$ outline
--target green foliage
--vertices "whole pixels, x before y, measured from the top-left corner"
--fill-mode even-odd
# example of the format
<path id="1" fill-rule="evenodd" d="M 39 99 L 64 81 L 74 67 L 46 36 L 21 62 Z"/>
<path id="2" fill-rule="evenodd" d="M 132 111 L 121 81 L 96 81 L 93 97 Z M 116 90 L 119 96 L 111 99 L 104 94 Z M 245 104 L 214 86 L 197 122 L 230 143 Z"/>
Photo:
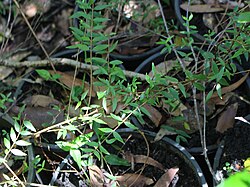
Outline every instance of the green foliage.
<path id="1" fill-rule="evenodd" d="M 236 173 L 237 174 L 232 175 L 227 179 L 221 183 L 221 184 L 217 186 L 220 187 L 231 187 L 235 186 L 240 187 L 246 187 L 250 186 L 250 175 L 249 171 L 245 170 L 244 171 Z"/>

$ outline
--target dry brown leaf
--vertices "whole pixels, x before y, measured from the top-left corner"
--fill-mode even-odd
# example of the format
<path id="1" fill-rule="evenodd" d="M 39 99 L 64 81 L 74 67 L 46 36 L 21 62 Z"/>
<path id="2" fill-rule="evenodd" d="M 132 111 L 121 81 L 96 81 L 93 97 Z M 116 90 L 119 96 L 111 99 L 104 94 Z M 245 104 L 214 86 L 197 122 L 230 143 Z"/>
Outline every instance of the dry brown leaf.
<path id="1" fill-rule="evenodd" d="M 163 116 L 157 109 L 150 105 L 146 104 L 144 104 L 143 107 L 150 113 L 151 117 L 149 117 L 152 122 L 153 122 L 156 127 L 158 127 L 163 119 Z"/>
<path id="2" fill-rule="evenodd" d="M 171 168 L 165 172 L 157 182 L 154 186 L 155 187 L 168 187 L 171 183 L 171 182 L 176 174 L 179 170 L 179 168 Z"/>
<path id="3" fill-rule="evenodd" d="M 202 4 L 192 5 L 188 6 L 188 3 L 184 3 L 180 5 L 181 8 L 186 11 L 188 10 L 189 12 L 198 13 L 210 13 L 221 12 L 225 11 L 224 8 L 219 7 L 215 7 L 209 4 Z"/>
<path id="4" fill-rule="evenodd" d="M 162 128 L 161 128 L 156 135 L 154 140 L 155 142 L 161 140 L 164 136 L 169 135 L 175 135 L 176 133 L 175 132 L 171 132 L 166 129 Z"/>
<path id="5" fill-rule="evenodd" d="M 133 154 L 129 152 L 125 152 L 124 155 L 125 159 L 132 163 L 132 162 L 137 163 L 145 164 L 153 166 L 158 168 L 162 170 L 164 170 L 164 168 L 162 164 L 150 157 L 148 157 L 144 155 L 133 155 Z"/>
<path id="6" fill-rule="evenodd" d="M 223 112 L 222 113 L 219 118 L 217 123 L 216 130 L 218 132 L 222 133 L 226 131 L 228 129 L 233 127 L 235 121 L 235 117 L 237 112 L 238 107 L 238 103 L 235 103 L 231 105 Z"/>
<path id="7" fill-rule="evenodd" d="M 176 62 L 172 60 L 168 60 L 163 62 L 162 62 L 155 66 L 156 71 L 164 75 L 168 73 L 175 65 Z M 152 71 L 150 71 L 149 74 L 150 77 L 154 76 L 153 75 Z"/>
<path id="8" fill-rule="evenodd" d="M 187 108 L 183 103 L 179 103 L 179 106 L 175 109 L 177 110 L 171 111 L 170 110 L 170 106 L 168 104 L 164 103 L 163 104 L 163 108 L 165 108 L 169 113 L 170 114 L 173 116 L 181 116 L 183 112 L 183 111 L 187 110 Z M 175 104 L 178 104 L 179 101 L 176 101 Z"/>
<path id="9" fill-rule="evenodd" d="M 144 187 L 146 185 L 150 185 L 154 183 L 154 181 L 150 178 L 146 177 L 142 175 L 132 173 L 129 173 L 125 174 L 121 176 L 116 176 L 116 180 L 120 182 L 118 183 L 122 186 L 139 187 Z"/>
<path id="10" fill-rule="evenodd" d="M 62 103 L 55 99 L 48 96 L 42 95 L 35 95 L 28 97 L 22 102 L 28 106 L 41 107 L 50 107 L 52 105 L 57 105 L 62 106 Z"/>
<path id="11" fill-rule="evenodd" d="M 88 95 L 87 93 L 88 97 L 90 95 L 90 87 L 89 82 L 88 84 L 85 80 L 84 83 L 83 80 L 76 78 L 75 77 L 75 81 L 74 81 L 74 76 L 63 72 L 57 71 L 56 74 L 58 74 L 62 76 L 59 79 L 59 81 L 69 88 L 71 88 L 73 83 L 73 80 L 74 82 L 74 86 L 82 86 L 82 84 L 84 84 L 84 91 L 85 91 L 89 90 Z M 92 97 L 96 97 L 96 93 L 92 88 Z M 55 72 L 51 70 L 48 71 L 53 75 L 54 74 L 56 73 Z"/>
<path id="12" fill-rule="evenodd" d="M 249 74 L 249 71 L 246 75 L 236 82 L 226 87 L 224 87 L 221 89 L 221 93 L 223 96 L 223 94 L 231 92 L 239 87 L 247 78 Z M 218 97 L 218 95 L 215 91 L 211 97 L 211 98 Z"/>
<path id="13" fill-rule="evenodd" d="M 43 124 L 45 124 L 50 125 L 51 123 L 55 124 L 64 121 L 64 113 L 57 110 L 52 109 L 47 107 L 33 107 L 27 106 L 29 107 L 26 107 L 22 114 L 21 118 L 30 121 L 36 129 L 42 129 L 44 128 Z M 20 108 L 16 106 L 14 107 L 12 107 L 10 111 L 10 114 L 18 115 L 20 111 Z"/>
<path id="14" fill-rule="evenodd" d="M 223 87 L 221 90 L 221 94 L 223 95 L 227 93 L 231 92 L 238 88 L 247 78 L 249 74 L 249 71 L 248 73 L 244 75 L 241 79 L 234 83 L 226 87 Z M 218 92 L 214 92 L 210 99 L 212 99 L 218 97 L 219 97 L 217 93 Z M 202 99 L 202 94 L 200 93 L 196 95 L 196 98 L 200 100 Z"/>
<path id="15" fill-rule="evenodd" d="M 95 165 L 91 165 L 93 166 L 88 166 L 89 171 L 90 181 L 91 186 L 99 187 L 103 187 L 104 183 L 104 177 L 103 173 L 99 167 Z"/>
<path id="16" fill-rule="evenodd" d="M 3 80 L 10 75 L 13 71 L 11 68 L 3 66 L 0 66 L 0 80 Z"/>

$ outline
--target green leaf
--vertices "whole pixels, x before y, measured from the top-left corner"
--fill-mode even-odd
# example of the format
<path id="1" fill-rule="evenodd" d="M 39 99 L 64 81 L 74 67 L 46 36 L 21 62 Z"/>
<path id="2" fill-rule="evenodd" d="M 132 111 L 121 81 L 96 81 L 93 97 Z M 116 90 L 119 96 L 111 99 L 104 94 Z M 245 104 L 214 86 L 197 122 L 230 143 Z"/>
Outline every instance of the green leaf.
<path id="1" fill-rule="evenodd" d="M 121 136 L 120 135 L 120 134 L 115 131 L 114 130 L 113 135 L 115 138 L 117 140 L 124 144 L 125 143 Z"/>
<path id="2" fill-rule="evenodd" d="M 98 5 L 94 7 L 95 12 L 96 11 L 99 11 L 107 8 L 111 6 L 111 4 L 104 4 L 102 5 Z"/>
<path id="3" fill-rule="evenodd" d="M 113 113 L 116 109 L 118 104 L 118 99 L 116 97 L 112 99 L 112 111 Z"/>
<path id="4" fill-rule="evenodd" d="M 112 133 L 114 130 L 110 128 L 98 128 L 99 130 L 105 133 Z"/>
<path id="5" fill-rule="evenodd" d="M 180 90 L 185 98 L 187 97 L 186 91 L 184 85 L 182 83 L 178 83 L 178 86 Z"/>
<path id="6" fill-rule="evenodd" d="M 89 20 L 91 19 L 91 15 L 86 13 L 82 11 L 77 11 L 79 12 L 75 12 L 72 16 L 69 17 L 72 18 L 78 18 L 82 17 L 86 19 L 90 19 Z"/>
<path id="7" fill-rule="evenodd" d="M 10 137 L 13 142 L 16 142 L 17 139 L 16 134 L 13 128 L 11 128 L 10 133 Z"/>
<path id="8" fill-rule="evenodd" d="M 237 172 L 233 175 L 230 175 L 229 178 L 228 178 L 218 185 L 218 187 L 249 187 L 250 181 L 250 175 L 248 171 L 246 170 L 245 170 L 241 172 Z"/>
<path id="9" fill-rule="evenodd" d="M 194 84 L 194 87 L 201 91 L 205 91 L 205 88 L 204 87 L 201 83 L 197 82 L 192 83 Z"/>
<path id="10" fill-rule="evenodd" d="M 31 145 L 31 143 L 23 140 L 20 140 L 16 141 L 16 144 L 19 146 L 27 146 Z"/>
<path id="11" fill-rule="evenodd" d="M 95 57 L 94 58 L 93 56 L 92 61 L 97 64 L 102 65 L 107 63 L 107 60 L 103 58 Z"/>
<path id="12" fill-rule="evenodd" d="M 108 139 L 110 140 L 106 139 L 106 143 L 111 144 L 112 144 L 117 140 L 114 138 L 110 139 Z"/>
<path id="13" fill-rule="evenodd" d="M 221 86 L 222 85 L 218 84 L 217 83 L 216 88 L 218 96 L 222 99 Z"/>
<path id="14" fill-rule="evenodd" d="M 0 163 L 1 165 L 4 161 L 6 164 L 7 161 L 2 157 L 0 157 Z"/>
<path id="15" fill-rule="evenodd" d="M 74 160 L 77 164 L 80 169 L 82 168 L 81 163 L 81 154 L 80 150 L 76 149 L 70 149 L 70 154 Z"/>
<path id="16" fill-rule="evenodd" d="M 126 160 L 117 156 L 118 155 L 111 154 L 110 155 L 106 155 L 105 158 L 107 162 L 111 165 L 122 166 L 130 166 L 130 163 Z"/>
<path id="17" fill-rule="evenodd" d="M 122 61 L 118 60 L 114 60 L 110 61 L 110 64 L 115 65 L 119 65 L 123 63 Z"/>
<path id="18" fill-rule="evenodd" d="M 122 122 L 123 121 L 121 117 L 111 113 L 110 116 L 114 119 L 119 122 Z"/>
<path id="19" fill-rule="evenodd" d="M 10 149 L 11 145 L 9 140 L 6 138 L 4 138 L 4 144 L 7 149 Z"/>
<path id="20" fill-rule="evenodd" d="M 98 118 L 93 118 L 93 122 L 94 121 L 100 124 L 108 124 L 106 122 Z"/>
<path id="21" fill-rule="evenodd" d="M 41 76 L 43 79 L 48 80 L 52 77 L 51 76 L 50 73 L 46 70 L 42 69 L 40 70 L 36 70 L 36 71 L 40 77 Z"/>
<path id="22" fill-rule="evenodd" d="M 18 149 L 11 149 L 11 152 L 16 156 L 26 156 L 27 154 L 22 151 Z"/>
<path id="23" fill-rule="evenodd" d="M 138 127 L 137 127 L 130 122 L 129 121 L 125 121 L 124 124 L 129 128 L 134 130 L 138 130 Z"/>
<path id="24" fill-rule="evenodd" d="M 19 124 L 15 119 L 14 123 L 14 127 L 16 131 L 16 132 L 20 132 L 20 125 Z"/>
<path id="25" fill-rule="evenodd" d="M 142 106 L 141 108 L 140 106 L 140 109 L 142 112 L 143 113 L 149 117 L 149 118 L 153 117 L 151 115 L 146 108 Z"/>
<path id="26" fill-rule="evenodd" d="M 100 44 L 96 46 L 93 48 L 93 51 L 98 52 L 98 51 L 102 51 L 108 48 L 110 46 L 107 44 Z"/>
<path id="27" fill-rule="evenodd" d="M 99 145 L 100 151 L 105 154 L 109 155 L 109 152 L 101 145 Z"/>
<path id="28" fill-rule="evenodd" d="M 244 12 L 240 13 L 239 17 L 238 17 L 237 21 L 241 23 L 245 23 L 250 22 L 250 12 L 248 11 L 249 12 Z"/>
<path id="29" fill-rule="evenodd" d="M 207 103 L 213 94 L 213 90 L 214 89 L 210 90 L 208 94 L 206 95 L 206 99 L 205 99 Z"/>
<path id="30" fill-rule="evenodd" d="M 106 69 L 102 67 L 99 66 L 99 68 L 93 72 L 93 75 L 108 75 L 108 73 Z"/>
<path id="31" fill-rule="evenodd" d="M 87 45 L 83 44 L 76 44 L 74 45 L 68 46 L 67 48 L 71 49 L 75 49 L 75 48 L 79 49 L 83 51 L 88 51 L 89 49 L 89 48 Z"/>
<path id="32" fill-rule="evenodd" d="M 23 122 L 25 127 L 26 127 L 30 130 L 34 132 L 36 132 L 36 130 L 30 121 L 25 121 Z"/>
<path id="33" fill-rule="evenodd" d="M 95 18 L 92 20 L 96 23 L 100 23 L 105 22 L 111 19 L 106 18 L 102 18 L 98 17 L 100 18 Z"/>
<path id="34" fill-rule="evenodd" d="M 178 83 L 178 79 L 177 79 L 173 77 L 167 76 L 165 76 L 166 80 L 173 83 Z"/>
<path id="35" fill-rule="evenodd" d="M 97 94 L 98 100 L 102 99 L 106 94 L 106 91 L 99 91 L 101 92 L 97 92 Z"/>

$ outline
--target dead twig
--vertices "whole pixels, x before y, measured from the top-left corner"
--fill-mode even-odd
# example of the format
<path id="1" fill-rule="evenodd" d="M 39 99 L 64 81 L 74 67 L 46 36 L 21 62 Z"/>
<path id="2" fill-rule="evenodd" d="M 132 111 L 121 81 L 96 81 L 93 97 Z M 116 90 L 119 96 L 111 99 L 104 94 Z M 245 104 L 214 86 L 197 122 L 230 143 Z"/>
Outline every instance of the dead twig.
<path id="1" fill-rule="evenodd" d="M 60 65 L 67 65 L 79 68 L 79 69 L 84 70 L 90 71 L 90 70 L 94 71 L 100 68 L 98 66 L 86 64 L 81 62 L 65 58 L 51 58 L 48 60 L 30 61 L 16 62 L 8 60 L 3 60 L 3 58 L 0 62 L 0 66 L 1 65 L 9 67 L 42 67 L 47 66 L 51 64 L 53 64 L 53 66 Z M 136 77 L 140 80 L 143 81 L 147 80 L 145 78 L 145 75 L 140 73 L 136 73 L 132 71 L 123 70 L 124 75 L 128 78 L 131 78 Z"/>

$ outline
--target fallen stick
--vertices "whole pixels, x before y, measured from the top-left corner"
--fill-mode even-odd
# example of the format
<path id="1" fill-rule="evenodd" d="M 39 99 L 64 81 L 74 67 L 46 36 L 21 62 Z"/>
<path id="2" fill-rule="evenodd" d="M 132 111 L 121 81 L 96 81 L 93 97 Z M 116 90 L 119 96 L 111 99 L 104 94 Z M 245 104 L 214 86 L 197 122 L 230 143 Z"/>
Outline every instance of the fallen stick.
<path id="1" fill-rule="evenodd" d="M 17 62 L 16 62 L 8 60 L 2 60 L 0 61 L 0 65 L 2 65 L 8 67 L 42 67 L 50 65 L 53 63 L 53 65 L 67 65 L 71 66 L 76 67 L 83 70 L 88 70 L 88 71 L 92 69 L 94 71 L 98 69 L 99 69 L 99 67 L 94 65 L 91 65 L 77 61 L 65 58 L 51 58 L 48 60 L 29 61 Z M 132 72 L 134 71 L 123 70 L 125 76 L 129 78 L 131 78 L 136 77 L 142 81 L 145 81 L 145 75 L 140 73 Z"/>

